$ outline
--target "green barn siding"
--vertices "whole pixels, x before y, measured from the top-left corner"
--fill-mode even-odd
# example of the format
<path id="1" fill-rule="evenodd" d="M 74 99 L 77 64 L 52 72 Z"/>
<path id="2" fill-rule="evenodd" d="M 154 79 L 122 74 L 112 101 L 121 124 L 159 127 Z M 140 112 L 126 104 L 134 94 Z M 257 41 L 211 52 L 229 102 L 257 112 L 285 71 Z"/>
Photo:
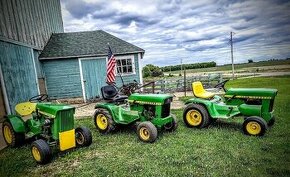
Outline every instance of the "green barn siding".
<path id="1" fill-rule="evenodd" d="M 11 113 L 15 113 L 14 108 L 17 103 L 26 101 L 33 96 L 38 95 L 38 89 L 37 85 L 35 72 L 33 60 L 33 50 L 30 48 L 17 45 L 0 41 L 0 62 L 1 66 L 8 99 Z"/>
<path id="2" fill-rule="evenodd" d="M 45 76 L 48 95 L 52 98 L 67 98 L 82 97 L 82 90 L 80 77 L 79 64 L 78 59 L 59 59 L 57 60 L 48 60 L 42 61 L 43 71 Z"/>
<path id="3" fill-rule="evenodd" d="M 122 76 L 123 80 L 125 84 L 128 83 L 133 82 L 135 80 L 139 83 L 140 83 L 139 70 L 138 55 L 139 54 L 134 54 L 135 66 L 135 72 L 136 74 L 129 75 L 125 76 L 127 75 Z M 116 78 L 116 83 L 118 87 L 122 86 L 122 82 L 120 77 L 117 73 Z"/>
<path id="4" fill-rule="evenodd" d="M 41 50 L 49 39 L 52 33 L 58 33 L 63 32 L 63 25 L 61 11 L 60 0 L 0 0 L 0 36 L 2 40 L 9 41 L 13 40 L 21 42 L 35 47 Z"/>

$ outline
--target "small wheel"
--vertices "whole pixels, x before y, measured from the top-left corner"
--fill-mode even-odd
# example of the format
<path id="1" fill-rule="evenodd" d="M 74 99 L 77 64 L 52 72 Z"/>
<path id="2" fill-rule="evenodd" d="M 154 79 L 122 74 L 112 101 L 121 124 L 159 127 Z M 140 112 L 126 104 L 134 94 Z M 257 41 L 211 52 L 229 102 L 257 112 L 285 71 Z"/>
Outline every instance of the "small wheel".
<path id="1" fill-rule="evenodd" d="M 45 164 L 50 162 L 52 158 L 52 152 L 47 142 L 41 139 L 40 139 L 33 142 L 31 148 L 32 155 L 35 161 L 40 164 Z"/>
<path id="2" fill-rule="evenodd" d="M 82 147 L 91 145 L 92 141 L 92 135 L 89 129 L 85 127 L 79 127 L 75 129 L 76 141 L 77 148 L 78 147 Z"/>
<path id="3" fill-rule="evenodd" d="M 154 142 L 157 138 L 158 134 L 157 128 L 150 122 L 148 121 L 144 121 L 146 122 L 142 122 L 138 125 L 137 130 L 137 132 L 139 139 L 145 142 L 150 142 L 150 143 Z"/>
<path id="4" fill-rule="evenodd" d="M 6 121 L 4 122 L 3 123 L 2 130 L 4 139 L 8 146 L 12 147 L 16 147 L 21 145 L 23 144 L 25 140 L 25 136 L 24 133 L 19 133 L 15 132 L 10 122 Z"/>
<path id="5" fill-rule="evenodd" d="M 263 136 L 265 133 L 268 127 L 267 124 L 265 120 L 261 118 L 256 116 L 253 116 L 246 119 L 243 124 L 243 132 L 247 135 L 259 136 Z"/>
<path id="6" fill-rule="evenodd" d="M 98 109 L 95 113 L 94 116 L 94 122 L 96 127 L 100 133 L 106 134 L 114 130 L 115 130 L 116 126 L 115 122 L 113 120 L 111 115 L 108 111 L 103 109 L 101 110 Z"/>
<path id="7" fill-rule="evenodd" d="M 164 126 L 165 130 L 168 131 L 175 131 L 177 129 L 178 125 L 176 116 L 172 114 L 171 116 L 173 117 L 173 121 L 165 125 Z"/>
<path id="8" fill-rule="evenodd" d="M 275 117 L 273 117 L 269 120 L 268 125 L 270 127 L 272 127 L 275 123 Z"/>
<path id="9" fill-rule="evenodd" d="M 210 117 L 207 111 L 203 105 L 199 104 L 189 104 L 184 110 L 183 115 L 183 119 L 186 125 L 186 126 L 191 127 L 202 128 L 207 127 L 210 123 Z"/>

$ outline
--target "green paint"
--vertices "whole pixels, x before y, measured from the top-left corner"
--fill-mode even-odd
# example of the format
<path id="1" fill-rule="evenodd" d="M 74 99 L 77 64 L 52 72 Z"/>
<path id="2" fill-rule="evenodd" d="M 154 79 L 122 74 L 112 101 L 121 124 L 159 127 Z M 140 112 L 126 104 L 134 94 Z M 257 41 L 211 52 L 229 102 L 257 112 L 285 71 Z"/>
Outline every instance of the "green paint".
<path id="1" fill-rule="evenodd" d="M 198 98 L 193 98 L 186 101 L 186 105 L 187 104 L 195 103 L 204 105 L 207 109 L 209 113 L 212 118 L 225 118 L 225 119 L 240 115 L 247 116 L 245 117 L 254 116 L 258 116 L 262 118 L 268 123 L 273 117 L 273 112 L 274 114 L 273 108 L 274 100 L 277 94 L 277 89 L 252 88 L 231 88 L 226 91 L 224 98 L 219 96 L 215 96 L 214 98 L 210 100 Z"/>
<path id="2" fill-rule="evenodd" d="M 128 99 L 129 105 L 127 104 L 122 105 L 118 105 L 111 103 L 100 103 L 96 104 L 95 109 L 102 108 L 108 110 L 112 116 L 114 121 L 118 124 L 129 124 L 138 121 L 151 121 L 156 127 L 161 128 L 166 124 L 172 122 L 174 118 L 170 114 L 170 104 L 172 101 L 172 96 L 165 94 L 136 94 L 131 95 Z M 146 111 L 146 106 L 154 107 L 154 116 L 150 116 Z M 167 111 L 169 115 L 163 116 L 163 112 Z"/>

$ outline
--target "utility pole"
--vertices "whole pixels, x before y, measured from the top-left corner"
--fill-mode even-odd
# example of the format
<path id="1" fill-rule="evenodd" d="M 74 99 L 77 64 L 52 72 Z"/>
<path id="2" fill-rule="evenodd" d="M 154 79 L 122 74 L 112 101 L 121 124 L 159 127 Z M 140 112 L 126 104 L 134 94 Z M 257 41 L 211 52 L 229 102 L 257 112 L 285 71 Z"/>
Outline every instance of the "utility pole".
<path id="1" fill-rule="evenodd" d="M 230 37 L 231 51 L 231 55 L 232 69 L 232 79 L 235 79 L 234 66 L 233 51 L 233 32 L 230 32 Z"/>
<path id="2" fill-rule="evenodd" d="M 182 70 L 182 64 L 183 60 L 181 58 L 181 65 L 180 76 L 182 76 L 182 72 L 183 68 Z"/>

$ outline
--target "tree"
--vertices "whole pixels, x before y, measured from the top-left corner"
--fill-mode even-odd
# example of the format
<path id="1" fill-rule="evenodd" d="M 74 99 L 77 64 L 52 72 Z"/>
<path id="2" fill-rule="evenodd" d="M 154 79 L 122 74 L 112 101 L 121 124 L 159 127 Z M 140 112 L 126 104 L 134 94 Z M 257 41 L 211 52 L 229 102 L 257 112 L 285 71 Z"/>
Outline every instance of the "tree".
<path id="1" fill-rule="evenodd" d="M 154 77 L 163 76 L 163 71 L 157 66 L 155 66 L 151 64 L 147 64 L 144 68 L 143 66 L 142 73 L 142 74 L 144 78 L 146 77 L 150 77 L 148 76 Z"/>
<path id="2" fill-rule="evenodd" d="M 249 58 L 248 63 L 253 63 L 253 61 L 254 60 L 250 59 Z"/>

